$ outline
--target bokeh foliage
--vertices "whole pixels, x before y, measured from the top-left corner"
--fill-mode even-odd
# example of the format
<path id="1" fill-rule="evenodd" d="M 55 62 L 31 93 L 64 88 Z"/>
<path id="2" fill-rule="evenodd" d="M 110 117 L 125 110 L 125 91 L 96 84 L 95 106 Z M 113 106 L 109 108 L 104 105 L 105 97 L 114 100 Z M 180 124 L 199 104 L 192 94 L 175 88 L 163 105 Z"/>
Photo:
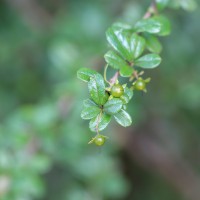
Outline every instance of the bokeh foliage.
<path id="1" fill-rule="evenodd" d="M 108 50 L 105 34 L 106 29 L 115 21 L 127 22 L 133 24 L 142 17 L 150 1 L 99 0 L 95 1 L 88 0 L 80 1 L 67 0 L 53 1 L 37 1 L 34 5 L 39 10 L 21 4 L 17 5 L 11 1 L 3 1 L 0 5 L 0 159 L 0 200 L 31 200 L 35 199 L 62 200 L 99 200 L 126 199 L 155 200 L 182 199 L 182 195 L 161 177 L 157 174 L 143 168 L 126 153 L 122 146 L 123 138 L 127 134 L 125 129 L 120 129 L 116 122 L 103 133 L 110 138 L 102 149 L 86 144 L 94 134 L 89 131 L 88 124 L 80 118 L 82 107 L 82 100 L 87 98 L 87 87 L 76 78 L 76 72 L 81 66 L 102 71 L 104 63 L 103 56 Z M 147 76 L 151 76 L 152 80 L 148 87 L 148 93 L 144 95 L 136 95 L 128 108 L 133 118 L 132 129 L 128 129 L 133 135 L 136 128 L 143 127 L 153 118 L 161 120 L 166 124 L 162 129 L 170 139 L 172 147 L 179 150 L 185 159 L 190 162 L 193 170 L 199 173 L 200 165 L 199 155 L 200 127 L 200 93 L 199 86 L 200 63 L 199 58 L 200 42 L 199 38 L 200 28 L 199 24 L 200 12 L 199 8 L 192 12 L 186 12 L 181 9 L 174 10 L 166 9 L 166 15 L 170 18 L 172 25 L 172 34 L 168 37 L 160 39 L 163 45 L 161 67 L 151 72 L 147 72 Z M 182 8 L 193 9 L 194 3 L 186 5 L 190 0 L 183 0 Z M 132 172 L 127 175 L 124 168 L 128 168 Z"/>

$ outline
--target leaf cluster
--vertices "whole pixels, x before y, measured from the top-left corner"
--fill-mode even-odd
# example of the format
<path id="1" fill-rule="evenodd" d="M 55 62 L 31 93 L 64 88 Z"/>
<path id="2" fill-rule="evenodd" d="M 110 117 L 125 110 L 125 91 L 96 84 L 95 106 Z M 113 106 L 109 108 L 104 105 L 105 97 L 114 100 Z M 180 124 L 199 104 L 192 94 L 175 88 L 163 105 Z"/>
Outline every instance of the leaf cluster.
<path id="1" fill-rule="evenodd" d="M 159 55 L 162 49 L 162 46 L 159 40 L 156 36 L 165 36 L 170 34 L 171 28 L 169 20 L 165 16 L 161 15 L 157 15 L 146 19 L 142 19 L 136 23 L 133 27 L 129 26 L 125 26 L 125 24 L 115 24 L 107 30 L 106 34 L 107 40 L 112 48 L 112 50 L 109 50 L 105 55 L 105 60 L 109 66 L 119 71 L 122 77 L 130 77 L 133 73 L 135 68 L 151 69 L 157 67 L 161 62 L 161 58 Z"/>
<path id="2" fill-rule="evenodd" d="M 83 109 L 81 113 L 81 117 L 86 120 L 90 120 L 89 125 L 90 130 L 94 132 L 98 132 L 101 131 L 107 127 L 107 126 L 110 122 L 112 117 L 121 125 L 125 127 L 131 125 L 132 121 L 130 115 L 125 111 L 126 109 L 126 104 L 129 102 L 133 95 L 133 91 L 127 87 L 124 86 L 124 91 L 123 95 L 119 98 L 109 98 L 111 97 L 110 92 L 106 90 L 106 86 L 103 78 L 102 75 L 96 72 L 86 68 L 80 68 L 77 74 L 79 78 L 84 81 L 88 83 L 88 87 L 90 95 L 90 99 L 86 99 L 83 103 Z"/>
<path id="3" fill-rule="evenodd" d="M 159 54 L 162 52 L 162 46 L 158 38 L 169 35 L 171 31 L 171 24 L 167 17 L 159 13 L 163 8 L 172 6 L 172 1 L 168 0 L 155 0 L 151 5 L 142 19 L 136 22 L 134 26 L 123 23 L 116 23 L 107 29 L 106 34 L 106 38 L 109 44 L 110 48 L 104 56 L 106 64 L 104 71 L 104 77 L 95 71 L 87 68 L 81 68 L 77 73 L 78 78 L 88 83 L 88 87 L 90 98 L 84 101 L 84 107 L 82 111 L 81 116 L 83 119 L 90 120 L 89 125 L 90 130 L 99 134 L 99 132 L 105 129 L 110 122 L 112 117 L 122 126 L 126 127 L 131 125 L 132 121 L 131 117 L 127 111 L 127 105 L 133 96 L 133 91 L 138 90 L 146 92 L 146 84 L 150 82 L 150 78 L 143 79 L 141 76 L 145 73 L 139 70 L 158 68 L 162 60 Z M 123 94 L 114 96 L 112 93 L 112 86 L 119 84 L 118 78 L 119 76 L 128 78 L 127 83 L 123 85 Z M 106 77 L 107 67 L 113 68 L 116 72 L 109 82 Z M 180 6 L 184 7 L 181 3 Z"/>

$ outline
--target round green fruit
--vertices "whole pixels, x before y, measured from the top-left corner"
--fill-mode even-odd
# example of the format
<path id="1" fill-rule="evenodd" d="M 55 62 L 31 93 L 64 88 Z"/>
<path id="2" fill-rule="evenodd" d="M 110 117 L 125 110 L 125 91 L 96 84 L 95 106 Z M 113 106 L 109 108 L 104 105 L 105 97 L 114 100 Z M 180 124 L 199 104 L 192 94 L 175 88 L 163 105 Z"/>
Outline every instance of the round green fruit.
<path id="1" fill-rule="evenodd" d="M 140 78 L 135 82 L 135 86 L 134 84 L 136 90 L 141 90 L 141 91 L 146 89 L 146 84 L 144 80 Z"/>
<path id="2" fill-rule="evenodd" d="M 99 135 L 96 136 L 94 140 L 94 142 L 97 146 L 101 146 L 104 145 L 105 141 L 105 136 L 99 134 Z"/>
<path id="3" fill-rule="evenodd" d="M 123 89 L 122 85 L 118 84 L 116 84 L 112 86 L 111 90 L 111 94 L 113 97 L 117 97 L 118 98 L 122 96 L 124 92 L 124 87 Z"/>

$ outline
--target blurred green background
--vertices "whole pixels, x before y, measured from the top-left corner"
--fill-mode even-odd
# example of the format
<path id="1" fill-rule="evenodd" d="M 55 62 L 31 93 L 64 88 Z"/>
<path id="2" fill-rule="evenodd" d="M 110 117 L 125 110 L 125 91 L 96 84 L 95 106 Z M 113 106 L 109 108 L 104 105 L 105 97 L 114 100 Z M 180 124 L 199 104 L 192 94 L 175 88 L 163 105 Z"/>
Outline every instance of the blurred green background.
<path id="1" fill-rule="evenodd" d="M 88 97 L 87 86 L 76 78 L 76 71 L 81 67 L 88 67 L 102 72 L 104 64 L 103 56 L 108 48 L 105 36 L 105 30 L 114 22 L 119 21 L 133 24 L 143 16 L 150 2 L 143 0 L 95 0 L 6 0 L 0 2 L 0 200 L 7 200 L 148 200 L 200 200 L 200 113 L 200 60 L 199 56 L 200 48 L 200 8 L 190 13 L 181 9 L 174 10 L 168 9 L 164 12 L 172 22 L 172 32 L 170 36 L 161 39 L 163 46 L 163 50 L 161 54 L 163 61 L 158 69 L 146 71 L 145 76 L 151 76 L 152 80 L 148 86 L 148 94 L 137 93 L 128 107 L 133 119 L 133 126 L 125 129 L 114 123 L 102 133 L 110 138 L 102 149 L 86 143 L 94 136 L 89 130 L 87 121 L 83 121 L 80 117 L 82 106 L 82 101 Z M 181 0 L 187 2 L 190 0 Z"/>

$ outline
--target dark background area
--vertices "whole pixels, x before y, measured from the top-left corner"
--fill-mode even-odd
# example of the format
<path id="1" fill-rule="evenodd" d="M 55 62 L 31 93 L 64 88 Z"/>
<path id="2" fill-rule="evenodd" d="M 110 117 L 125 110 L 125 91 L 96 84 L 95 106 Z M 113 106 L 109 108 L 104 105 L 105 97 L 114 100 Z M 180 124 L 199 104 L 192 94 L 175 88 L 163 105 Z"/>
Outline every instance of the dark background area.
<path id="1" fill-rule="evenodd" d="M 102 133 L 110 138 L 102 148 L 86 144 L 94 136 L 88 127 L 88 123 L 79 118 L 82 107 L 82 101 L 88 97 L 87 86 L 76 78 L 76 71 L 81 67 L 88 67 L 102 72 L 105 63 L 103 57 L 108 48 L 104 31 L 116 21 L 126 22 L 132 25 L 143 16 L 150 3 L 149 1 L 117 0 L 39 0 L 5 0 L 0 2 L 0 200 L 143 200 L 200 200 L 200 113 L 200 61 L 199 57 L 200 47 L 200 28 L 199 24 L 200 16 L 199 8 L 192 12 L 181 9 L 166 9 L 165 13 L 169 18 L 172 24 L 172 31 L 171 36 L 159 38 L 163 45 L 163 50 L 161 54 L 163 61 L 159 67 L 145 72 L 146 77 L 152 77 L 146 94 L 136 93 L 128 108 L 133 120 L 133 125 L 128 128 L 122 128 L 114 122 Z"/>

